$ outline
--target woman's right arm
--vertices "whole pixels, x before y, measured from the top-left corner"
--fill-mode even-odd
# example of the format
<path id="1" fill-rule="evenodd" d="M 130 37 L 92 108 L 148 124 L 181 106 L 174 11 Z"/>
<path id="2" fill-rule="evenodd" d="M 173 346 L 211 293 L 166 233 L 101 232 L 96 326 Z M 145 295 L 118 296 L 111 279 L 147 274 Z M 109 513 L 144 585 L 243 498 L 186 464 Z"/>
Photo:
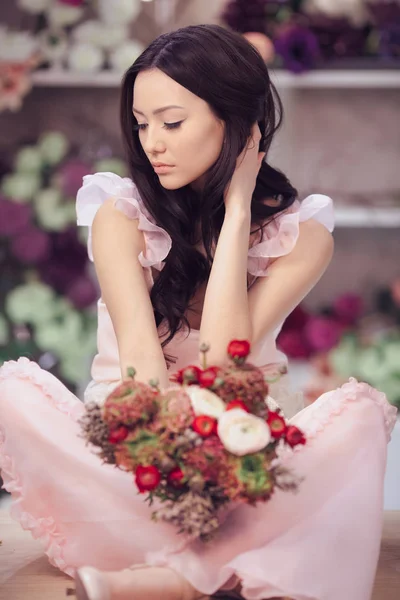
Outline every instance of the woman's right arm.
<path id="1" fill-rule="evenodd" d="M 158 334 L 151 302 L 142 267 L 137 257 L 144 248 L 144 236 L 138 228 L 138 221 L 129 218 L 114 206 L 114 199 L 110 198 L 99 209 L 93 222 L 92 231 L 92 243 L 94 262 L 103 300 L 107 307 L 112 321 L 118 344 L 120 365 L 122 378 L 125 378 L 129 367 L 135 367 L 137 380 L 147 382 L 153 378 L 157 378 L 162 388 L 168 386 L 168 377 L 166 364 Z"/>

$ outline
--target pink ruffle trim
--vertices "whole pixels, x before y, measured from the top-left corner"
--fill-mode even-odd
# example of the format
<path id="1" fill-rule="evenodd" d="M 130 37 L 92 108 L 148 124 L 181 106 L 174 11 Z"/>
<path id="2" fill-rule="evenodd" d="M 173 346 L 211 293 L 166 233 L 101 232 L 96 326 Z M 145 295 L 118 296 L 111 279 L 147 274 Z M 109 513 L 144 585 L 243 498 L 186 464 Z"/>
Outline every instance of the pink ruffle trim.
<path id="1" fill-rule="evenodd" d="M 310 446 L 313 442 L 337 416 L 342 414 L 350 402 L 356 401 L 361 397 L 368 397 L 378 405 L 382 412 L 387 442 L 389 443 L 391 438 L 391 434 L 395 425 L 397 416 L 397 408 L 389 403 L 385 394 L 372 387 L 368 384 L 364 382 L 359 382 L 354 378 L 350 378 L 349 381 L 336 390 L 327 393 L 317 399 L 315 406 L 311 405 L 311 416 L 304 427 L 302 427 L 307 440 L 306 445 L 301 445 L 297 446 L 292 449 L 286 446 L 279 449 L 279 459 L 283 461 L 289 460 L 294 454 L 304 451 L 305 448 Z"/>
<path id="2" fill-rule="evenodd" d="M 83 185 L 78 192 L 76 204 L 77 218 L 78 225 L 91 227 L 96 213 L 102 204 L 109 198 L 115 198 L 114 205 L 131 219 L 138 219 L 138 229 L 144 233 L 145 253 L 141 252 L 138 258 L 140 263 L 144 268 L 153 267 L 160 271 L 163 267 L 163 262 L 171 249 L 172 241 L 168 233 L 163 229 L 155 224 L 140 198 L 139 193 L 134 183 L 128 178 L 123 178 L 113 173 L 102 172 L 92 175 L 88 175 L 83 178 Z M 88 249 L 89 257 L 93 261 L 91 235 L 89 231 Z"/>
<path id="3" fill-rule="evenodd" d="M 63 557 L 63 546 L 65 542 L 53 517 L 41 518 L 36 518 L 24 508 L 23 486 L 12 457 L 5 453 L 5 431 L 0 427 L 0 467 L 5 489 L 14 496 L 10 512 L 11 517 L 21 525 L 24 530 L 30 531 L 33 537 L 43 543 L 45 553 L 48 557 L 51 564 L 72 577 L 75 569 L 69 568 Z M 83 411 L 83 404 L 77 399 L 56 380 L 46 382 L 47 376 L 51 379 L 51 375 L 45 372 L 35 363 L 25 358 L 21 358 L 17 361 L 9 361 L 0 368 L 0 381 L 11 378 L 16 378 L 28 381 L 40 389 L 54 407 L 75 421 L 80 417 Z"/>
<path id="4" fill-rule="evenodd" d="M 331 232 L 334 230 L 334 217 L 332 200 L 327 196 L 319 194 L 314 194 L 304 199 L 301 203 L 297 201 L 287 210 L 277 215 L 277 217 L 266 225 L 263 230 L 262 240 L 249 249 L 248 256 L 248 272 L 257 277 L 266 275 L 267 270 L 271 258 L 275 258 L 289 254 L 294 248 L 298 240 L 300 229 L 300 223 L 310 219 L 314 219 L 321 223 Z"/>

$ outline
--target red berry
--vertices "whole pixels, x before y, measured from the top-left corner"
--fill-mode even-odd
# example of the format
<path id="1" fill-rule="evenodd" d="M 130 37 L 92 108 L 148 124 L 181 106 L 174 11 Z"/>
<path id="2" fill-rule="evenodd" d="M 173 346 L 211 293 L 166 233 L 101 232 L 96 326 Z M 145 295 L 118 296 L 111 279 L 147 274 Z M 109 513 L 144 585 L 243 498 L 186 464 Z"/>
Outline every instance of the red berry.
<path id="1" fill-rule="evenodd" d="M 167 479 L 168 483 L 174 487 L 181 487 L 183 484 L 184 476 L 185 478 L 183 471 L 178 467 L 177 467 L 171 471 L 168 475 Z"/>
<path id="2" fill-rule="evenodd" d="M 273 411 L 269 411 L 267 419 L 268 424 L 273 438 L 277 439 L 286 433 L 287 425 L 284 418 L 279 414 Z"/>
<path id="3" fill-rule="evenodd" d="M 285 439 L 288 444 L 292 447 L 302 444 L 304 445 L 306 442 L 306 440 L 302 431 L 295 426 L 289 426 L 286 432 Z"/>
<path id="4" fill-rule="evenodd" d="M 247 412 L 250 412 L 249 409 L 243 400 L 238 399 L 234 399 L 227 404 L 226 409 L 227 410 L 231 410 L 237 408 L 239 408 Z"/>
<path id="5" fill-rule="evenodd" d="M 201 436 L 204 437 L 208 437 L 217 431 L 217 420 L 209 416 L 205 415 L 200 415 L 194 418 L 192 425 L 193 430 Z"/>
<path id="6" fill-rule="evenodd" d="M 128 427 L 122 426 L 118 427 L 118 428 L 111 431 L 108 438 L 109 443 L 113 444 L 117 444 L 120 443 L 126 439 L 129 433 Z"/>
<path id="7" fill-rule="evenodd" d="M 173 377 L 177 383 L 189 385 L 198 383 L 199 375 L 201 373 L 201 369 L 196 366 L 191 365 L 178 371 Z"/>
<path id="8" fill-rule="evenodd" d="M 140 493 L 154 490 L 159 484 L 161 480 L 161 474 L 157 467 L 153 466 L 141 466 L 141 465 L 137 467 L 135 475 L 136 483 Z"/>
<path id="9" fill-rule="evenodd" d="M 232 358 L 246 358 L 250 353 L 250 345 L 249 341 L 245 340 L 232 340 L 228 346 L 228 355 Z"/>
<path id="10" fill-rule="evenodd" d="M 205 387 L 206 388 L 210 387 L 214 384 L 215 380 L 217 377 L 217 369 L 213 367 L 211 367 L 204 370 L 205 371 L 200 371 L 198 377 L 198 382 L 201 387 Z"/>

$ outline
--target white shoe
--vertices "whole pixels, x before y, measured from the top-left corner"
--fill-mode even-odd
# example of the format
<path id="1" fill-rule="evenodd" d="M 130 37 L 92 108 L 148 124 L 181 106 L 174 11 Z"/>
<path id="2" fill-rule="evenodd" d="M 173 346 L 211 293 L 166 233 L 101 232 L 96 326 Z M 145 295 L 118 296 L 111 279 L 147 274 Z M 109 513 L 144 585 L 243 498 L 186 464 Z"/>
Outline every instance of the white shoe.
<path id="1" fill-rule="evenodd" d="M 78 569 L 75 575 L 76 594 L 77 600 L 111 600 L 111 596 L 108 588 L 108 584 L 102 572 L 92 567 L 83 567 Z"/>

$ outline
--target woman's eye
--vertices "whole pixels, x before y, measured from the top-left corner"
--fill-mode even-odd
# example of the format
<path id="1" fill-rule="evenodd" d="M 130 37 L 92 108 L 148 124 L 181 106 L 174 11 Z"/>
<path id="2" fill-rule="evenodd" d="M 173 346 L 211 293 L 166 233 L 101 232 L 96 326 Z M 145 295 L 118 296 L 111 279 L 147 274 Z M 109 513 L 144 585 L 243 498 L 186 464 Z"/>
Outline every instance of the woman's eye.
<path id="1" fill-rule="evenodd" d="M 178 121 L 180 122 L 168 123 L 164 123 L 163 128 L 170 130 L 179 128 L 183 121 Z M 148 126 L 148 124 L 135 124 L 134 126 L 134 130 L 137 131 L 144 131 Z"/>
<path id="2" fill-rule="evenodd" d="M 168 123 L 164 123 L 164 127 L 167 129 L 175 129 L 179 128 L 183 121 L 178 121 L 180 122 Z"/>

